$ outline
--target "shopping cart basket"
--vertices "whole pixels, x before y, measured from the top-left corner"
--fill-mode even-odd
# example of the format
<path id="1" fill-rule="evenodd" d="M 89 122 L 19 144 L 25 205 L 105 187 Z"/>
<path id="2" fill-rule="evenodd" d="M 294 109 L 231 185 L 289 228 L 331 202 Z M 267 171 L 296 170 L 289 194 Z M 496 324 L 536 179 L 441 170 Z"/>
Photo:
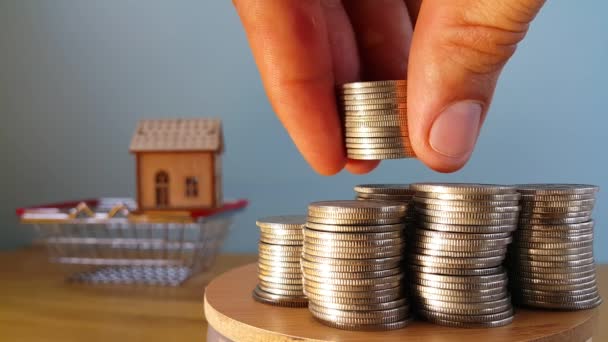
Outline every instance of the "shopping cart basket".
<path id="1" fill-rule="evenodd" d="M 32 224 L 47 247 L 50 261 L 68 266 L 74 272 L 67 278 L 72 281 L 96 283 L 115 283 L 161 285 L 177 286 L 193 275 L 207 270 L 212 264 L 228 232 L 233 216 L 247 205 L 247 200 L 228 201 L 218 208 L 175 213 L 168 215 L 134 215 L 135 204 L 132 199 L 114 198 L 97 199 L 17 209 L 17 214 L 23 224 Z"/>

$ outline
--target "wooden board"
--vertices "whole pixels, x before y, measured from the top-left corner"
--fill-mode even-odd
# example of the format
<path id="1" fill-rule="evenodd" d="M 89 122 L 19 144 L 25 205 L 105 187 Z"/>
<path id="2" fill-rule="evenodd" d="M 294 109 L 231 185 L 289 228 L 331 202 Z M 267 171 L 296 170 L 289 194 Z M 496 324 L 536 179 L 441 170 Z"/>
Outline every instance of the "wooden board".
<path id="1" fill-rule="evenodd" d="M 282 308 L 263 304 L 254 301 L 250 295 L 257 282 L 257 264 L 253 263 L 227 272 L 212 281 L 205 290 L 205 315 L 208 322 L 219 334 L 234 341 L 254 341 L 258 342 L 281 341 L 363 341 L 377 340 L 385 342 L 396 341 L 430 341 L 434 342 L 479 341 L 499 342 L 504 341 L 589 341 L 593 334 L 593 328 L 598 316 L 598 309 L 569 312 L 547 311 L 523 309 L 518 309 L 513 323 L 505 327 L 486 329 L 471 329 L 449 328 L 418 321 L 403 329 L 384 332 L 359 332 L 339 330 L 325 326 L 313 319 L 307 309 Z"/>
<path id="2" fill-rule="evenodd" d="M 128 342 L 206 341 L 207 324 L 203 317 L 203 289 L 213 277 L 229 269 L 255 261 L 256 255 L 220 255 L 208 273 L 197 275 L 179 287 L 77 284 L 66 282 L 63 270 L 59 265 L 47 264 L 46 248 L 29 248 L 15 251 L 0 251 L 0 341 L 31 342 Z"/>

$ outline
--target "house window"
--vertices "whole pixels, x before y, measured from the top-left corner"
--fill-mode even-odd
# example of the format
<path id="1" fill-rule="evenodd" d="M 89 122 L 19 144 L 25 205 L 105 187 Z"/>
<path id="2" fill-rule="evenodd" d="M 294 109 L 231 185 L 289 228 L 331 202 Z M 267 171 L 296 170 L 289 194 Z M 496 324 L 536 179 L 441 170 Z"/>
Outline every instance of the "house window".
<path id="1" fill-rule="evenodd" d="M 169 205 L 169 177 L 167 172 L 163 171 L 158 171 L 155 176 L 155 187 L 156 207 L 165 207 Z"/>
<path id="2" fill-rule="evenodd" d="M 187 177 L 186 180 L 186 189 L 185 196 L 188 197 L 197 197 L 198 195 L 198 181 L 196 177 Z"/>

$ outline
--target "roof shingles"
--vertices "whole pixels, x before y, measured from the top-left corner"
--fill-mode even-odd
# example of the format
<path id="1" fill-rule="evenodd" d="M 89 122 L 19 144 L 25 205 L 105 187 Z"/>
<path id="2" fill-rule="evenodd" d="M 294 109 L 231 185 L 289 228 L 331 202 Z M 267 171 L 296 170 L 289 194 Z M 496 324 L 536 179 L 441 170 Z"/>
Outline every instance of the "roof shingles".
<path id="1" fill-rule="evenodd" d="M 223 148 L 223 137 L 221 124 L 221 120 L 208 118 L 197 118 L 193 119 L 170 119 L 140 120 L 131 141 L 130 152 L 187 151 L 205 151 L 222 152 Z"/>

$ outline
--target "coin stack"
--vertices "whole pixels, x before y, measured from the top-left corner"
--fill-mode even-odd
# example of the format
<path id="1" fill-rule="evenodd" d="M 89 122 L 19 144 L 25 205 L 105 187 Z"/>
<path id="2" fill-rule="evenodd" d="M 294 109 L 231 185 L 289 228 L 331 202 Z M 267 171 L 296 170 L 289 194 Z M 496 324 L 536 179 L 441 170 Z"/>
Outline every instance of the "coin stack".
<path id="1" fill-rule="evenodd" d="M 302 230 L 306 221 L 306 216 L 288 215 L 290 216 L 278 216 L 259 219 L 256 223 L 261 232 L 259 247 L 258 273 L 259 283 L 253 291 L 253 298 L 260 302 L 273 305 L 291 307 L 306 307 L 308 303 L 303 291 L 300 257 L 302 252 L 303 237 Z"/>
<path id="2" fill-rule="evenodd" d="M 508 244 L 512 241 L 512 233 L 517 227 L 519 195 L 514 187 L 478 184 L 459 184 L 419 183 L 410 185 L 415 192 L 414 204 L 417 220 L 410 240 L 412 245 L 409 256 L 412 299 L 418 315 L 435 324 L 457 327 L 497 327 L 512 323 L 513 311 L 508 290 L 507 272 L 501 265 L 506 256 Z"/>
<path id="3" fill-rule="evenodd" d="M 309 299 L 309 310 L 316 319 L 326 325 L 342 329 L 355 330 L 388 330 L 402 328 L 410 322 L 409 304 L 405 296 L 402 265 L 404 242 L 403 222 L 406 209 L 405 205 L 392 202 L 351 200 L 316 202 L 309 205 L 308 218 L 304 232 L 304 245 L 301 263 L 305 293 Z"/>
<path id="4" fill-rule="evenodd" d="M 398 159 L 403 158 L 414 158 L 415 154 L 411 146 L 408 133 L 406 103 L 406 80 L 387 80 L 386 81 L 364 82 L 357 82 L 344 84 L 340 87 L 338 96 L 343 118 L 347 156 L 352 159 L 367 160 Z"/>
<path id="5" fill-rule="evenodd" d="M 510 250 L 512 294 L 517 304 L 533 307 L 550 309 L 571 310 L 588 309 L 598 306 L 601 302 L 597 287 L 593 251 L 593 233 L 594 223 L 591 217 L 598 187 L 591 185 L 567 184 L 531 184 L 517 186 L 521 196 L 522 211 L 520 217 L 519 227 Z"/>
<path id="6" fill-rule="evenodd" d="M 414 218 L 414 214 L 412 202 L 414 191 L 410 189 L 409 184 L 362 184 L 354 187 L 354 191 L 357 193 L 356 199 L 361 200 L 376 200 L 398 202 L 403 203 L 407 205 L 406 224 L 405 230 L 407 230 Z"/>

